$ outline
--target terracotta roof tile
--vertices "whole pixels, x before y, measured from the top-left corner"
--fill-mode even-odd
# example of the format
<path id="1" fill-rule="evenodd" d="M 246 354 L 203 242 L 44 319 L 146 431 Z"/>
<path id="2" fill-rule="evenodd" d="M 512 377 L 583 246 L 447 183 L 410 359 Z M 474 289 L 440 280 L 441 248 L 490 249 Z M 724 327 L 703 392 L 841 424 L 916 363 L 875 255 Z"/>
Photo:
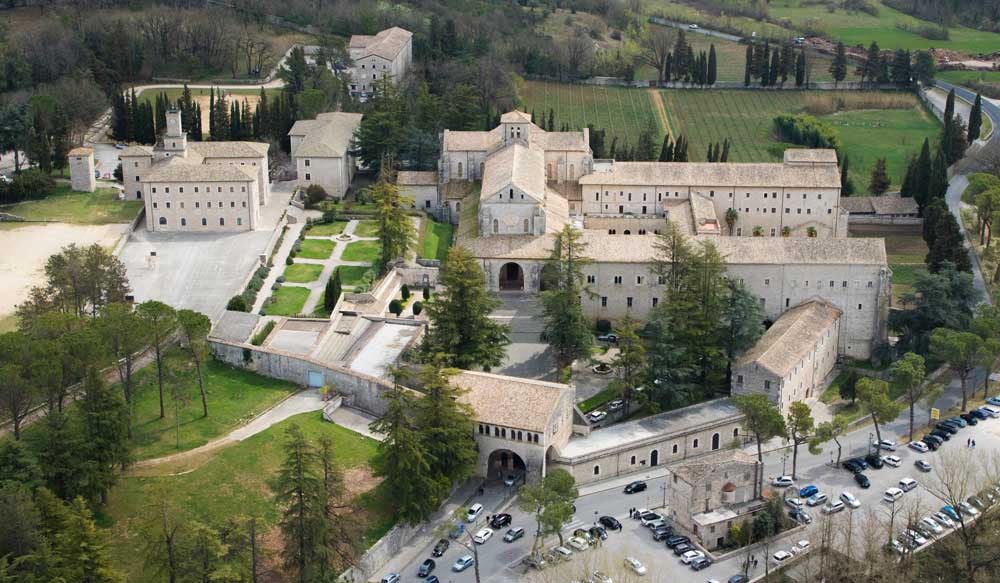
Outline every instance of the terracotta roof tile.
<path id="1" fill-rule="evenodd" d="M 452 384 L 468 391 L 458 399 L 474 408 L 477 421 L 488 424 L 515 428 L 544 433 L 557 408 L 560 398 L 567 392 L 572 390 L 568 385 L 471 371 L 464 371 L 449 378 Z"/>
<path id="2" fill-rule="evenodd" d="M 841 317 L 842 311 L 827 302 L 820 300 L 809 300 L 784 312 L 765 333 L 756 344 L 739 358 L 735 366 L 739 368 L 756 364 L 781 377 L 786 376 L 815 346 L 820 337 Z"/>

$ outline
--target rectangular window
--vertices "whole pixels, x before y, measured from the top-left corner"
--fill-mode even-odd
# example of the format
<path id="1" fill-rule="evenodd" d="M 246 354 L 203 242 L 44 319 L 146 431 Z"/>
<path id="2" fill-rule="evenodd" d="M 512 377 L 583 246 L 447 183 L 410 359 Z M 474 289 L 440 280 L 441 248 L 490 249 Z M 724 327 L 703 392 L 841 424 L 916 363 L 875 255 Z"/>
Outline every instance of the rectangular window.
<path id="1" fill-rule="evenodd" d="M 764 388 L 765 390 L 769 390 L 771 387 L 771 382 L 767 380 L 765 380 L 764 383 Z"/>
<path id="2" fill-rule="evenodd" d="M 171 208 L 171 204 L 169 201 L 165 203 L 167 209 Z"/>
<path id="3" fill-rule="evenodd" d="M 310 167 L 310 161 L 309 159 L 305 159 L 304 162 L 304 166 L 306 167 Z"/>
<path id="4" fill-rule="evenodd" d="M 210 208 L 212 207 L 212 205 L 210 201 L 207 202 L 207 207 Z"/>
<path id="5" fill-rule="evenodd" d="M 159 205 L 155 202 L 153 202 L 153 207 L 155 210 L 158 206 Z"/>
<path id="6" fill-rule="evenodd" d="M 607 307 L 607 296 L 602 296 L 601 299 L 601 307 Z"/>
<path id="7" fill-rule="evenodd" d="M 623 277 L 621 275 L 618 275 L 614 276 L 613 281 L 615 285 L 621 285 L 623 281 Z"/>
<path id="8" fill-rule="evenodd" d="M 592 275 L 587 275 L 587 282 L 588 284 L 592 284 L 596 282 L 596 276 Z"/>
<path id="9" fill-rule="evenodd" d="M 305 180 L 309 181 L 310 179 L 311 181 L 311 175 L 310 173 L 306 173 L 305 176 Z"/>
<path id="10" fill-rule="evenodd" d="M 633 298 L 631 297 L 627 297 L 627 307 L 629 308 L 633 307 Z"/>
<path id="11" fill-rule="evenodd" d="M 247 205 L 246 201 L 242 201 L 242 207 L 245 208 L 247 207 Z"/>
<path id="12" fill-rule="evenodd" d="M 642 285 L 643 281 L 643 276 L 636 276 L 636 284 L 638 285 Z"/>
<path id="13" fill-rule="evenodd" d="M 737 375 L 737 383 L 743 383 L 743 375 Z"/>
<path id="14" fill-rule="evenodd" d="M 652 305 L 654 308 L 658 306 L 659 300 L 659 298 L 655 297 L 653 298 L 652 299 Z"/>
<path id="15" fill-rule="evenodd" d="M 179 191 L 180 193 L 184 193 L 184 187 L 179 187 Z"/>

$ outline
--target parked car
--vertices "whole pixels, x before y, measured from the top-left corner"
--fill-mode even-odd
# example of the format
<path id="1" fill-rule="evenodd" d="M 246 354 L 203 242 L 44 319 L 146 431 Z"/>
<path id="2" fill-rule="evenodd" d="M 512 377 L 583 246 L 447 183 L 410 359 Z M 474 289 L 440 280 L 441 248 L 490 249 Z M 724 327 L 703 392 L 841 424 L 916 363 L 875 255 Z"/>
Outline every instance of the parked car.
<path id="1" fill-rule="evenodd" d="M 583 538 L 579 537 L 570 537 L 567 542 L 569 546 L 578 551 L 583 551 L 589 548 L 588 544 Z"/>
<path id="2" fill-rule="evenodd" d="M 967 502 L 959 502 L 959 509 L 965 514 L 970 517 L 974 517 L 981 513 L 977 509 Z"/>
<path id="3" fill-rule="evenodd" d="M 606 412 L 598 410 L 599 411 L 593 411 L 588 414 L 588 419 L 593 423 L 599 422 L 606 418 L 607 414 Z"/>
<path id="4" fill-rule="evenodd" d="M 515 541 L 523 537 L 525 533 L 524 529 L 520 527 L 516 527 L 508 530 L 505 534 L 503 538 L 504 542 L 510 543 Z"/>
<path id="5" fill-rule="evenodd" d="M 791 508 L 797 510 L 801 510 L 804 504 L 803 500 L 799 498 L 785 498 L 785 504 Z"/>
<path id="6" fill-rule="evenodd" d="M 922 459 L 918 459 L 920 460 L 916 460 L 915 465 L 917 469 L 923 472 L 928 472 L 932 471 L 932 466 L 927 462 Z"/>
<path id="7" fill-rule="evenodd" d="M 615 399 L 608 403 L 608 410 L 614 412 L 622 409 L 624 405 L 624 400 L 620 399 Z"/>
<path id="8" fill-rule="evenodd" d="M 507 526 L 511 524 L 512 518 L 510 514 L 502 513 L 493 516 L 490 522 L 490 527 L 495 529 L 499 529 Z"/>
<path id="9" fill-rule="evenodd" d="M 956 523 L 960 522 L 962 520 L 957 510 L 953 506 L 947 505 L 941 508 L 941 512 L 947 516 Z"/>
<path id="10" fill-rule="evenodd" d="M 620 522 L 615 518 L 611 516 L 603 516 L 599 518 L 599 523 L 607 528 L 611 530 L 620 530 L 621 526 Z"/>
<path id="11" fill-rule="evenodd" d="M 552 550 L 555 555 L 563 558 L 564 559 L 571 557 L 573 554 L 571 550 L 564 546 L 559 546 L 552 549 Z"/>
<path id="12" fill-rule="evenodd" d="M 701 557 L 706 556 L 700 551 L 694 550 L 684 552 L 681 556 L 681 562 L 684 564 L 688 564 L 695 559 Z"/>
<path id="13" fill-rule="evenodd" d="M 991 397 L 986 399 L 986 403 L 987 403 L 994 406 L 1000 407 L 1000 397 Z"/>
<path id="14" fill-rule="evenodd" d="M 611 577 L 599 571 L 594 571 L 589 579 L 590 583 L 613 583 Z"/>
<path id="15" fill-rule="evenodd" d="M 597 338 L 599 341 L 613 343 L 618 343 L 618 336 L 613 333 L 607 333 L 609 334 L 599 335 Z"/>
<path id="16" fill-rule="evenodd" d="M 646 524 L 645 526 L 654 532 L 663 528 L 669 527 L 668 523 L 662 518 L 651 522 Z"/>
<path id="17" fill-rule="evenodd" d="M 389 573 L 381 579 L 381 583 L 397 583 L 401 580 L 400 574 L 396 573 Z"/>
<path id="18" fill-rule="evenodd" d="M 922 453 L 925 453 L 929 451 L 928 446 L 924 442 L 920 441 L 914 441 L 909 444 L 910 448 Z"/>
<path id="19" fill-rule="evenodd" d="M 624 562 L 625 566 L 637 575 L 642 576 L 646 574 L 647 570 L 643 563 L 637 559 L 633 557 L 625 557 Z"/>
<path id="20" fill-rule="evenodd" d="M 647 490 L 647 484 L 642 481 L 634 481 L 625 486 L 624 491 L 625 494 L 631 494 L 641 492 Z"/>
<path id="21" fill-rule="evenodd" d="M 908 551 L 899 541 L 898 539 L 892 539 L 886 546 L 901 555 L 905 555 Z"/>
<path id="22" fill-rule="evenodd" d="M 854 477 L 855 481 L 861 488 L 865 489 L 869 488 L 871 484 L 869 478 L 865 474 L 861 473 L 857 473 Z"/>
<path id="23" fill-rule="evenodd" d="M 942 512 L 937 512 L 930 516 L 936 523 L 945 528 L 952 528 L 956 525 L 952 519 Z"/>
<path id="24" fill-rule="evenodd" d="M 944 441 L 949 441 L 952 434 L 946 431 L 938 429 L 934 429 L 927 435 L 936 437 Z"/>
<path id="25" fill-rule="evenodd" d="M 797 522 L 804 524 L 811 524 L 812 520 L 811 516 L 803 510 L 793 510 L 789 512 L 789 517 Z"/>
<path id="26" fill-rule="evenodd" d="M 979 420 L 978 418 L 968 413 L 965 413 L 958 416 L 963 420 L 970 426 L 974 426 L 978 424 Z"/>
<path id="27" fill-rule="evenodd" d="M 435 575 L 431 575 L 425 579 L 425 583 L 440 583 L 440 582 L 439 578 Z"/>
<path id="28" fill-rule="evenodd" d="M 699 25 L 695 24 L 691 23 L 693 24 L 689 24 L 688 27 L 690 29 L 695 30 L 699 28 Z"/>
<path id="29" fill-rule="evenodd" d="M 987 508 L 987 504 L 983 500 L 977 496 L 971 496 L 967 499 L 970 504 L 981 510 L 985 510 Z"/>
<path id="30" fill-rule="evenodd" d="M 789 559 L 793 556 L 790 552 L 784 550 L 780 550 L 773 554 L 773 558 L 775 563 L 781 563 Z"/>
<path id="31" fill-rule="evenodd" d="M 456 539 L 464 533 L 465 529 L 464 524 L 460 522 L 455 523 L 454 527 L 449 534 L 449 538 Z"/>
<path id="32" fill-rule="evenodd" d="M 898 488 L 892 487 L 886 490 L 883 495 L 883 500 L 891 504 L 903 497 L 903 491 Z"/>
<path id="33" fill-rule="evenodd" d="M 652 523 L 663 518 L 660 515 L 652 512 L 649 512 L 641 516 L 640 522 L 643 526 L 647 526 Z"/>
<path id="34" fill-rule="evenodd" d="M 476 533 L 473 537 L 473 541 L 477 544 L 483 544 L 489 540 L 492 536 L 494 531 L 491 528 L 485 527 L 476 532 Z"/>
<path id="35" fill-rule="evenodd" d="M 802 498 L 808 498 L 819 492 L 818 487 L 814 485 L 807 485 L 799 491 L 799 496 Z"/>
<path id="36" fill-rule="evenodd" d="M 871 467 L 877 469 L 881 469 L 884 465 L 881 457 L 875 454 L 870 454 L 865 457 L 865 462 Z"/>
<path id="37" fill-rule="evenodd" d="M 992 404 L 988 404 L 981 407 L 981 410 L 991 417 L 994 418 L 1000 417 L 1000 406 Z"/>
<path id="38" fill-rule="evenodd" d="M 918 524 L 918 527 L 922 527 L 925 532 L 925 534 L 934 535 L 940 534 L 944 532 L 944 528 L 934 520 L 930 515 L 921 519 Z"/>
<path id="39" fill-rule="evenodd" d="M 593 544 L 595 540 L 594 538 L 588 531 L 581 528 L 574 529 L 573 536 L 578 537 L 584 539 L 588 544 L 588 546 Z"/>
<path id="40" fill-rule="evenodd" d="M 848 506 L 852 508 L 857 508 L 860 506 L 860 502 L 851 492 L 845 491 L 840 494 L 840 499 Z"/>
<path id="41" fill-rule="evenodd" d="M 796 544 L 792 546 L 791 550 L 792 554 L 798 555 L 808 551 L 811 547 L 810 541 L 804 539 L 799 541 Z"/>
<path id="42" fill-rule="evenodd" d="M 903 492 L 907 492 L 911 490 L 916 488 L 918 484 L 913 478 L 905 477 L 899 480 L 899 487 Z"/>
<path id="43" fill-rule="evenodd" d="M 790 487 L 795 483 L 791 477 L 786 475 L 777 477 L 772 481 L 772 486 L 777 487 Z"/>
<path id="44" fill-rule="evenodd" d="M 727 583 L 748 583 L 748 579 L 745 575 L 741 574 L 737 574 L 730 577 L 727 581 Z"/>
<path id="45" fill-rule="evenodd" d="M 958 424 L 950 420 L 944 420 L 935 425 L 935 428 L 940 429 L 947 431 L 952 434 L 956 434 L 963 427 Z"/>
<path id="46" fill-rule="evenodd" d="M 949 418 L 945 421 L 957 424 L 959 427 L 963 428 L 967 426 L 968 424 L 965 419 L 959 416 Z"/>
<path id="47" fill-rule="evenodd" d="M 845 503 L 839 500 L 833 500 L 823 507 L 822 512 L 827 514 L 831 514 L 836 513 L 842 511 L 846 508 Z"/>
<path id="48" fill-rule="evenodd" d="M 893 467 L 900 467 L 901 463 L 901 459 L 900 457 L 893 455 L 883 457 L 884 463 Z"/>
<path id="49" fill-rule="evenodd" d="M 904 533 L 906 537 L 908 537 L 917 547 L 927 543 L 927 539 L 922 535 L 914 530 L 908 528 Z"/>
<path id="50" fill-rule="evenodd" d="M 879 449 L 893 452 L 897 450 L 897 443 L 890 440 L 884 439 L 879 442 Z"/>
<path id="51" fill-rule="evenodd" d="M 845 461 L 841 464 L 843 468 L 853 473 L 858 473 L 864 470 L 862 467 L 855 459 L 850 459 Z"/>
<path id="52" fill-rule="evenodd" d="M 690 563 L 691 568 L 695 571 L 699 571 L 708 567 L 712 564 L 712 561 L 706 557 L 702 556 L 695 559 Z"/>
<path id="53" fill-rule="evenodd" d="M 666 546 L 670 548 L 674 548 L 680 544 L 689 543 L 690 541 L 689 537 L 680 535 L 674 535 L 666 539 Z"/>
<path id="54" fill-rule="evenodd" d="M 654 531 L 652 537 L 654 541 L 659 542 L 671 537 L 674 535 L 673 529 L 668 526 Z"/>
<path id="55" fill-rule="evenodd" d="M 989 415 L 981 409 L 973 409 L 968 412 L 969 415 L 974 416 L 977 420 L 984 421 L 988 419 Z"/>
<path id="56" fill-rule="evenodd" d="M 943 445 L 943 439 L 938 436 L 932 435 L 924 435 L 923 440 L 928 446 L 932 451 L 936 451 L 940 447 Z"/>
<path id="57" fill-rule="evenodd" d="M 594 539 L 607 540 L 608 536 L 607 531 L 603 527 L 595 526 L 588 529 L 588 532 Z"/>
<path id="58" fill-rule="evenodd" d="M 467 512 L 466 518 L 466 522 L 471 523 L 475 522 L 479 517 L 483 511 L 484 507 L 481 503 L 475 503 L 470 506 Z"/>
<path id="59" fill-rule="evenodd" d="M 689 551 L 693 550 L 697 550 L 694 544 L 689 542 L 685 542 L 677 545 L 673 547 L 673 551 L 676 556 L 680 556 Z"/>
<path id="60" fill-rule="evenodd" d="M 437 542 L 432 551 L 432 556 L 437 557 L 441 557 L 448 549 L 450 545 L 450 540 L 442 538 Z"/>
<path id="61" fill-rule="evenodd" d="M 826 502 L 828 499 L 827 495 L 822 493 L 818 492 L 809 497 L 807 501 L 807 505 L 811 507 L 818 506 Z"/>
<path id="62" fill-rule="evenodd" d="M 435 560 L 427 558 L 423 563 L 422 562 L 418 570 L 417 576 L 421 578 L 425 578 L 429 576 L 436 566 Z"/>
<path id="63" fill-rule="evenodd" d="M 473 555 L 464 555 L 456 560 L 452 567 L 453 571 L 457 572 L 461 572 L 473 565 L 475 561 Z"/>

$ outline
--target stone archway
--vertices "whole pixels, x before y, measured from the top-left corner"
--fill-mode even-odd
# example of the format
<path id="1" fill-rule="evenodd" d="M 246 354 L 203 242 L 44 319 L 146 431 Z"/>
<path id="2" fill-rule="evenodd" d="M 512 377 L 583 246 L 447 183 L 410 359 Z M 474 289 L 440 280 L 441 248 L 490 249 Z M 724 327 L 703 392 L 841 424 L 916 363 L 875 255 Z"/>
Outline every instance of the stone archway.
<path id="1" fill-rule="evenodd" d="M 503 479 L 510 475 L 520 477 L 525 475 L 527 467 L 523 459 L 516 453 L 510 450 L 504 449 L 499 449 L 492 452 L 488 458 L 487 467 L 487 479 Z"/>
<path id="2" fill-rule="evenodd" d="M 524 270 L 516 263 L 511 262 L 503 265 L 500 270 L 499 277 L 499 289 L 502 291 L 523 291 L 524 287 Z"/>

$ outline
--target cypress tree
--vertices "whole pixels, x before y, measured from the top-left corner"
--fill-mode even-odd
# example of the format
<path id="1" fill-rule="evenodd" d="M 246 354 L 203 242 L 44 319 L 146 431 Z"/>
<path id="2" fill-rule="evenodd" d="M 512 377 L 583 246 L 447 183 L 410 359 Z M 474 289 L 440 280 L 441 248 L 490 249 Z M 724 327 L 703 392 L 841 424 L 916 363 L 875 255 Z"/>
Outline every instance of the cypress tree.
<path id="1" fill-rule="evenodd" d="M 729 154 L 730 148 L 730 143 L 728 139 L 729 138 L 725 138 L 723 144 L 723 148 L 722 153 L 719 161 L 724 163 L 728 161 Z"/>
<path id="2" fill-rule="evenodd" d="M 780 70 L 782 66 L 781 61 L 781 49 L 776 47 L 772 54 L 772 58 L 769 73 L 769 79 L 768 84 L 773 87 L 776 84 L 780 74 Z"/>
<path id="3" fill-rule="evenodd" d="M 672 146 L 669 134 L 665 134 L 663 139 L 659 156 L 658 161 L 663 162 L 668 162 L 672 156 Z"/>
<path id="4" fill-rule="evenodd" d="M 924 214 L 924 221 L 922 227 L 922 237 L 929 249 L 934 246 L 934 242 L 938 231 L 938 223 L 949 213 L 945 201 L 941 199 L 935 199 L 928 204 Z"/>
<path id="5" fill-rule="evenodd" d="M 955 92 L 953 88 L 948 94 L 946 101 L 946 104 L 944 112 L 944 122 L 946 126 L 951 122 L 954 117 L 955 101 Z"/>
<path id="6" fill-rule="evenodd" d="M 929 201 L 929 191 L 932 168 L 932 162 L 929 145 L 929 139 L 925 138 L 921 151 L 914 168 L 913 195 L 920 209 L 922 216 Z"/>
<path id="7" fill-rule="evenodd" d="M 753 45 L 748 45 L 746 49 L 745 71 L 744 74 L 744 86 L 749 87 L 751 80 L 752 67 L 753 53 Z"/>
<path id="8" fill-rule="evenodd" d="M 804 50 L 801 49 L 796 59 L 795 72 L 796 87 L 801 87 L 805 84 L 806 64 Z"/>
<path id="9" fill-rule="evenodd" d="M 716 83 L 717 77 L 717 58 L 714 44 L 713 42 L 710 46 L 708 58 L 707 85 L 712 86 Z"/>
<path id="10" fill-rule="evenodd" d="M 828 72 L 830 72 L 835 81 L 835 87 L 846 78 L 847 68 L 846 50 L 843 42 L 838 42 L 835 55 Z"/>
<path id="11" fill-rule="evenodd" d="M 758 71 L 759 71 L 760 82 L 762 86 L 767 86 L 770 81 L 770 52 L 769 43 L 765 41 L 760 62 Z"/>
<path id="12" fill-rule="evenodd" d="M 967 140 L 970 144 L 979 138 L 981 134 L 982 120 L 982 100 L 981 95 L 977 93 L 973 106 L 970 111 Z"/>
<path id="13" fill-rule="evenodd" d="M 849 173 L 849 156 L 845 154 L 841 168 L 841 180 L 842 196 L 848 196 L 852 195 L 854 190 L 852 181 L 850 180 Z"/>
<path id="14" fill-rule="evenodd" d="M 928 200 L 943 199 L 947 191 L 948 186 L 947 169 L 948 165 L 944 153 L 939 149 L 932 166 L 929 184 L 928 185 Z"/>
<path id="15" fill-rule="evenodd" d="M 214 86 L 210 88 L 210 100 L 209 123 L 209 135 L 211 140 L 217 139 L 216 124 L 216 106 L 215 93 Z"/>
<path id="16" fill-rule="evenodd" d="M 883 195 L 891 185 L 891 181 L 887 173 L 885 158 L 878 158 L 872 172 L 871 179 L 869 185 L 869 189 L 871 193 L 877 196 Z"/>
<path id="17" fill-rule="evenodd" d="M 908 161 L 906 170 L 901 184 L 900 193 L 900 197 L 913 197 L 915 188 L 914 181 L 915 181 L 916 159 L 911 157 Z"/>
<path id="18" fill-rule="evenodd" d="M 555 131 L 554 110 L 550 107 L 548 122 L 548 131 Z"/>

